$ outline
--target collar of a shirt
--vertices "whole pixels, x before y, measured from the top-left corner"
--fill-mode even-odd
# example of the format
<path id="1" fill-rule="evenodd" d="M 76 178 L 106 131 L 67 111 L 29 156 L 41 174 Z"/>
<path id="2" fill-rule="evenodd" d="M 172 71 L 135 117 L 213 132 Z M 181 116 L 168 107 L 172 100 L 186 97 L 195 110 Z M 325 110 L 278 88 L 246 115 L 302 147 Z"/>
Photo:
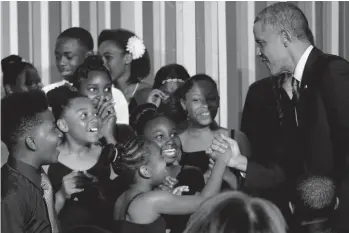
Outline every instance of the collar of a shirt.
<path id="1" fill-rule="evenodd" d="M 310 53 L 314 47 L 313 45 L 310 45 L 305 51 L 301 57 L 297 64 L 294 72 L 293 77 L 301 83 L 302 78 L 306 63 L 310 54 Z"/>
<path id="2" fill-rule="evenodd" d="M 16 159 L 10 155 L 7 163 L 11 168 L 15 170 L 19 173 L 21 174 L 30 181 L 39 189 L 41 189 L 41 173 L 44 172 L 42 169 L 43 168 L 37 169 L 34 167 L 21 161 Z"/>

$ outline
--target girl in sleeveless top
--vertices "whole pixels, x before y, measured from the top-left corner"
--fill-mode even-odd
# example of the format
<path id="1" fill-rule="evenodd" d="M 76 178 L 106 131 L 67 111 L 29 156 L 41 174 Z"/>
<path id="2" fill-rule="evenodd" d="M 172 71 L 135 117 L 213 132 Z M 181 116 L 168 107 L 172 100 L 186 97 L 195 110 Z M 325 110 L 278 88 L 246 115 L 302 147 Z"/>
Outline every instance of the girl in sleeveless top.
<path id="1" fill-rule="evenodd" d="M 103 58 L 106 66 L 110 71 L 114 87 L 120 89 L 123 93 L 129 105 L 129 113 L 130 115 L 136 106 L 145 102 L 148 95 L 151 90 L 151 86 L 147 83 L 143 81 L 150 73 L 150 60 L 148 52 L 141 38 L 137 37 L 133 32 L 125 29 L 116 29 L 110 30 L 108 29 L 101 32 L 98 38 L 98 47 L 99 53 Z"/>
<path id="2" fill-rule="evenodd" d="M 185 196 L 175 195 L 167 191 L 153 189 L 163 183 L 167 175 L 166 169 L 167 165 L 158 145 L 141 137 L 136 137 L 121 148 L 119 148 L 117 154 L 114 159 L 113 166 L 115 172 L 130 182 L 129 189 L 122 194 L 117 200 L 114 207 L 114 220 L 116 220 L 115 232 L 128 233 L 154 233 L 165 233 L 166 229 L 165 221 L 162 216 L 163 214 L 182 215 L 193 213 L 200 204 L 208 198 L 218 193 L 220 189 L 223 174 L 227 164 L 231 157 L 228 153 L 223 154 L 217 159 L 209 179 L 201 194 L 196 196 L 191 195 Z"/>
<path id="3" fill-rule="evenodd" d="M 107 195 L 104 190 L 105 185 L 110 181 L 110 173 L 111 171 L 109 159 L 110 155 L 114 148 L 113 144 L 103 147 L 98 143 L 101 136 L 101 121 L 91 100 L 79 93 L 70 86 L 62 86 L 52 90 L 48 94 L 48 100 L 56 120 L 57 127 L 63 132 L 64 140 L 60 148 L 60 154 L 58 158 L 58 163 L 51 165 L 48 169 L 48 174 L 54 190 L 56 194 L 55 205 L 61 225 L 62 229 L 65 230 L 77 225 L 95 225 L 104 226 L 108 218 L 111 220 L 112 212 L 112 208 L 108 208 L 106 200 Z"/>
<path id="4" fill-rule="evenodd" d="M 131 116 L 131 125 L 137 133 L 139 135 L 143 135 L 146 139 L 155 142 L 161 149 L 161 153 L 166 162 L 168 175 L 164 183 L 159 186 L 160 189 L 165 190 L 171 190 L 174 188 L 182 186 L 188 186 L 189 191 L 182 194 L 186 195 L 194 195 L 198 192 L 201 192 L 205 184 L 204 181 L 203 175 L 200 170 L 195 167 L 185 166 L 180 166 L 179 161 L 182 153 L 181 150 L 181 143 L 177 131 L 175 123 L 166 115 L 158 112 L 159 110 L 154 104 L 144 104 L 138 106 Z M 181 232 L 185 229 L 189 216 L 177 216 L 169 215 L 165 217 L 167 228 L 171 230 L 172 233 Z"/>
<path id="5" fill-rule="evenodd" d="M 205 151 L 209 146 L 211 144 L 215 134 L 222 134 L 231 137 L 237 141 L 241 150 L 245 155 L 249 156 L 249 143 L 247 138 L 244 133 L 234 130 L 230 131 L 219 126 L 214 120 L 217 114 L 219 105 L 219 97 L 217 85 L 213 79 L 207 75 L 203 74 L 198 74 L 190 78 L 179 90 L 179 98 L 180 96 L 182 106 L 187 113 L 188 121 L 188 128 L 179 135 L 182 143 L 183 153 L 181 161 L 181 165 L 189 165 L 199 167 L 206 177 L 208 177 L 210 173 L 209 164 L 209 158 L 206 154 Z M 240 176 L 238 172 L 233 172 L 229 169 L 227 169 L 224 176 L 224 179 L 229 186 L 234 189 L 238 188 L 238 177 Z"/>

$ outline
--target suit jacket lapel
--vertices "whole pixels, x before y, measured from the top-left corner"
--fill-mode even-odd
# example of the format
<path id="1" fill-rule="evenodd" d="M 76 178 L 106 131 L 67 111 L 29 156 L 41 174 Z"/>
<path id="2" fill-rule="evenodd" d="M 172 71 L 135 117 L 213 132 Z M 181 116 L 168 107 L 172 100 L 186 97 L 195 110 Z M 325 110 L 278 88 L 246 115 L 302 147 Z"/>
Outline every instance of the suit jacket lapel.
<path id="1" fill-rule="evenodd" d="M 321 51 L 314 47 L 310 54 L 306 63 L 302 78 L 302 79 L 299 92 L 300 92 L 300 96 L 299 101 L 297 107 L 299 111 L 299 126 L 302 126 L 304 122 L 307 122 L 307 117 L 309 117 L 309 111 L 313 111 L 312 108 L 309 108 L 308 102 L 311 101 L 311 93 L 316 90 L 314 90 L 315 81 L 319 78 L 317 74 L 319 67 L 316 65 L 318 61 L 320 61 L 319 57 L 323 54 Z"/>

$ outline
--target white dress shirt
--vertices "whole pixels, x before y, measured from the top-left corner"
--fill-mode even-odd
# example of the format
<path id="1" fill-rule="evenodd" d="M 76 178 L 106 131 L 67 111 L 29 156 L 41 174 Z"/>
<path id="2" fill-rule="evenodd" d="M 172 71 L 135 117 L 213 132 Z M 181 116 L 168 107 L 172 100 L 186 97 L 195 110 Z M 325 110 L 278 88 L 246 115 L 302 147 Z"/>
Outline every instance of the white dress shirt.
<path id="1" fill-rule="evenodd" d="M 298 62 L 295 69 L 293 76 L 295 79 L 299 81 L 299 85 L 301 82 L 302 78 L 306 63 L 311 52 L 314 47 L 313 45 L 310 45 L 305 51 Z"/>

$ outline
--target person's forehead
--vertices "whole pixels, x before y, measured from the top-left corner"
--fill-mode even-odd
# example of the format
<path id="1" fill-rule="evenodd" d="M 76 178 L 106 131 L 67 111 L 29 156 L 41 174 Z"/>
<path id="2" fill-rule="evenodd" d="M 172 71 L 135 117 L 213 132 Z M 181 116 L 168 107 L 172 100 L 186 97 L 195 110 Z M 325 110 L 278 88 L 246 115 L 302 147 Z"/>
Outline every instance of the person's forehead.
<path id="1" fill-rule="evenodd" d="M 148 125 L 151 130 L 151 131 L 155 131 L 159 129 L 159 128 L 164 129 L 168 128 L 171 129 L 174 127 L 174 123 L 166 117 L 164 116 L 160 116 L 150 121 Z"/>
<path id="2" fill-rule="evenodd" d="M 68 50 L 73 51 L 77 50 L 82 49 L 85 47 L 81 45 L 77 39 L 64 37 L 65 38 L 59 38 L 57 41 L 56 46 L 56 50 Z"/>
<path id="3" fill-rule="evenodd" d="M 92 107 L 93 109 L 93 105 L 91 100 L 86 97 L 77 97 L 79 98 L 75 98 L 70 101 L 70 109 L 79 110 L 77 109 L 83 108 L 87 108 Z"/>
<path id="4" fill-rule="evenodd" d="M 108 75 L 105 71 L 99 70 L 93 70 L 95 71 L 91 71 L 88 73 L 88 77 L 87 82 L 91 84 L 103 84 L 110 83 L 111 85 L 111 81 Z"/>
<path id="5" fill-rule="evenodd" d="M 199 80 L 201 81 L 196 81 L 191 89 L 192 94 L 200 94 L 204 95 L 211 94 L 216 94 L 217 91 L 214 85 L 209 81 L 203 80 Z"/>
<path id="6" fill-rule="evenodd" d="M 102 52 L 118 52 L 123 51 L 114 41 L 110 40 L 105 40 L 107 41 L 104 41 L 100 44 L 99 49 Z"/>
<path id="7" fill-rule="evenodd" d="M 265 23 L 261 20 L 257 22 L 254 25 L 253 29 L 255 36 L 261 37 L 262 38 L 267 37 L 272 34 L 275 34 L 275 31 L 273 30 L 273 26 L 270 24 Z"/>

